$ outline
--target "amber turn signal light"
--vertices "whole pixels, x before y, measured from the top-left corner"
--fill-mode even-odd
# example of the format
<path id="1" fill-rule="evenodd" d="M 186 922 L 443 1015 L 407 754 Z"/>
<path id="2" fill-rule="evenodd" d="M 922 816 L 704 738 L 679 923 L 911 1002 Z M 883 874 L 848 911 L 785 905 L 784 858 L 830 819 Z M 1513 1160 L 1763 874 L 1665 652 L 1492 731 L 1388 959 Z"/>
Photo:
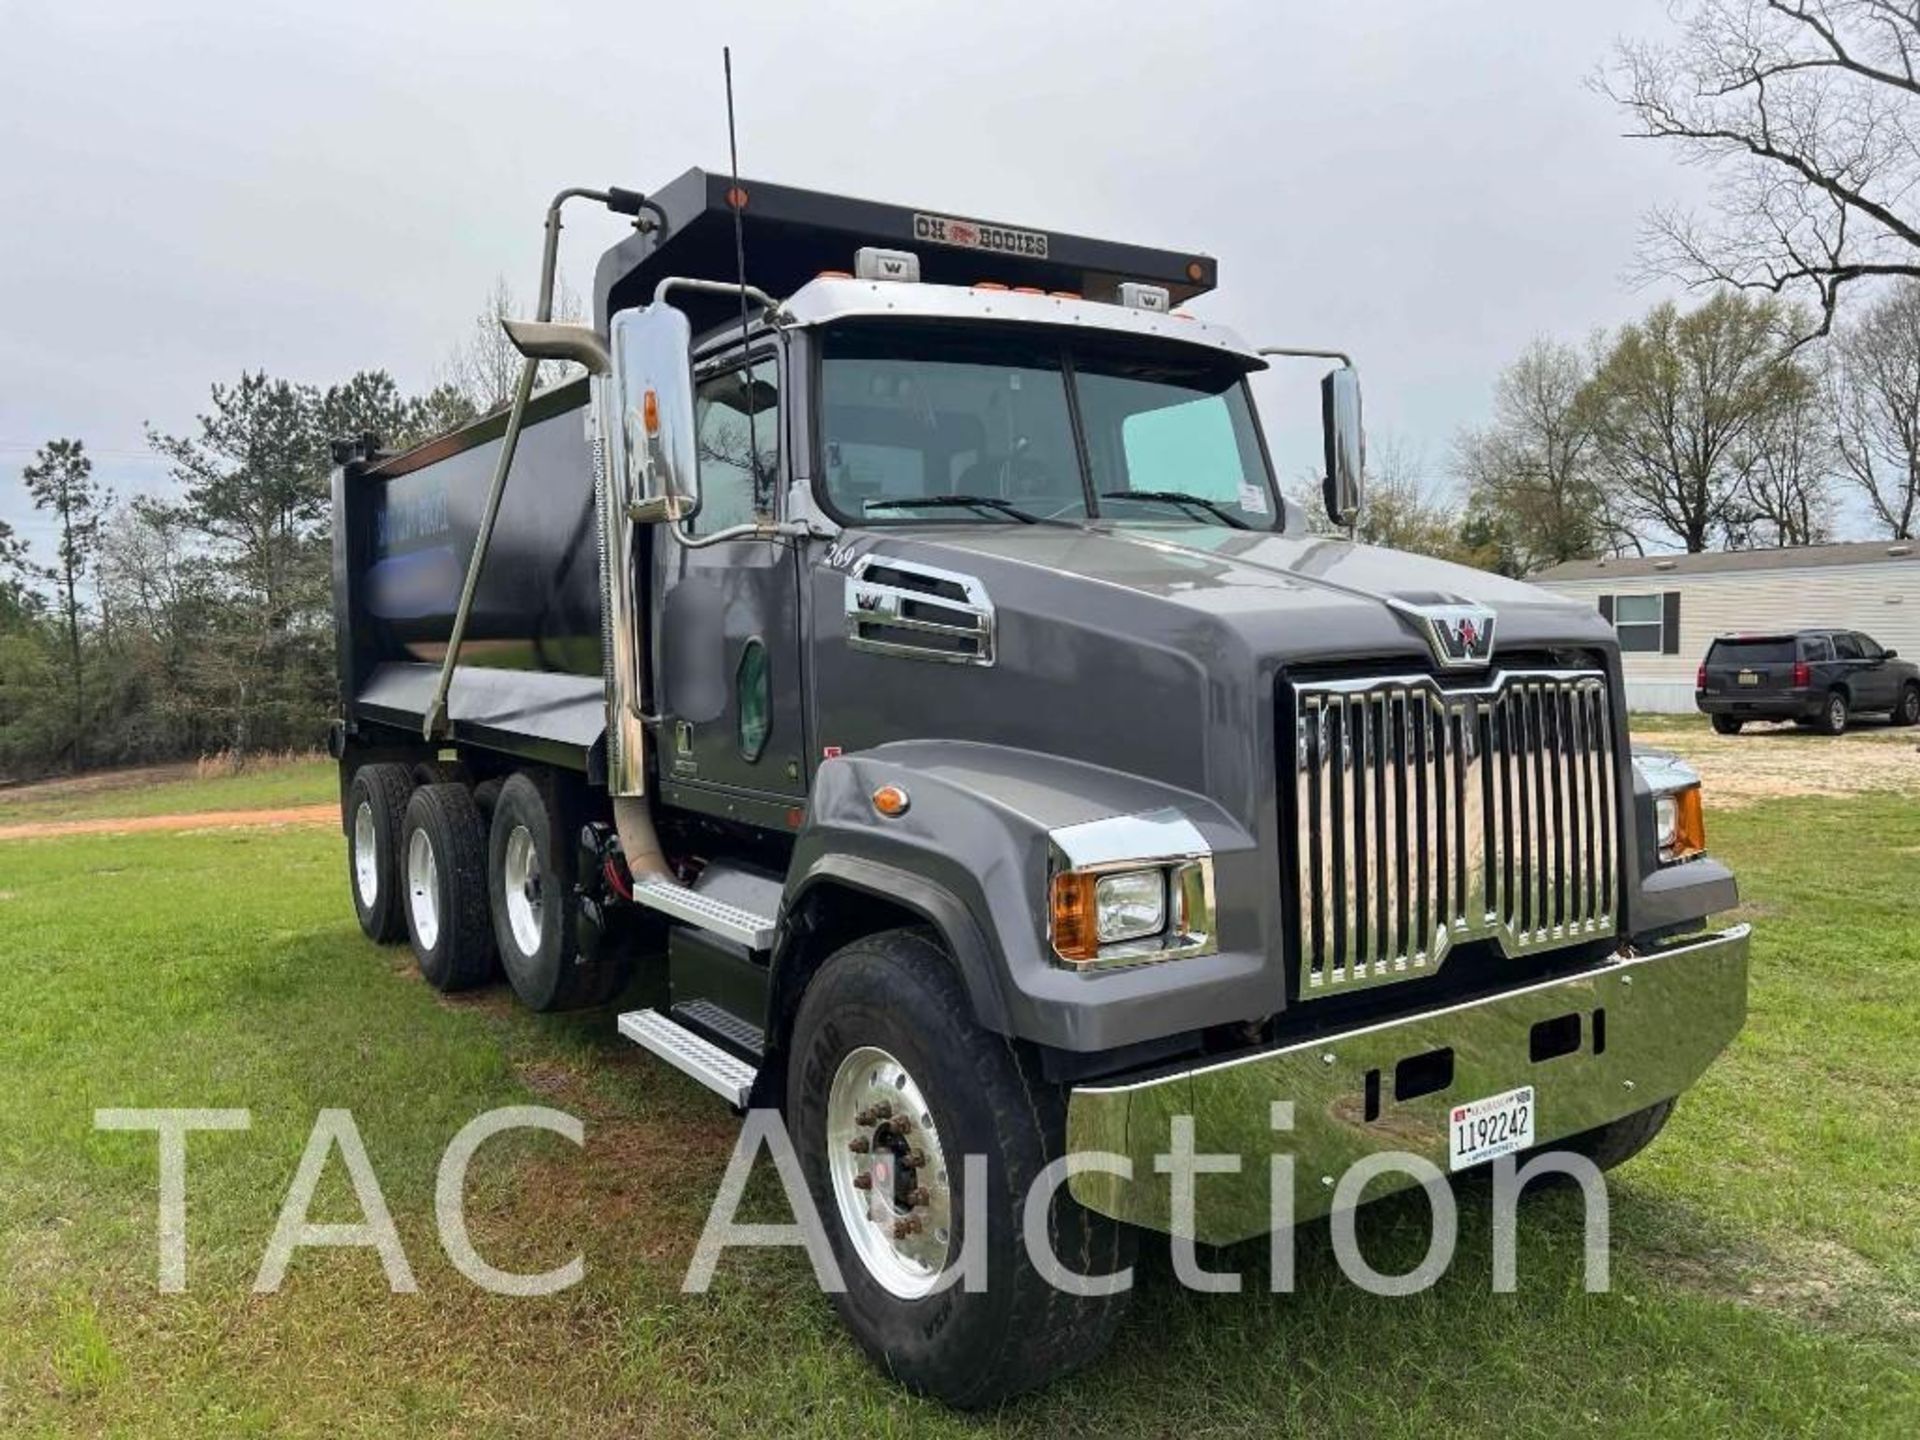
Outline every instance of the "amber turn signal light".
<path id="1" fill-rule="evenodd" d="M 1679 791 L 1675 796 L 1675 824 L 1672 850 L 1674 858 L 1678 859 L 1705 852 L 1706 846 L 1702 790 L 1696 785 Z"/>
<path id="2" fill-rule="evenodd" d="M 1089 962 L 1098 958 L 1099 946 L 1095 899 L 1097 875 L 1069 871 L 1055 874 L 1051 888 L 1051 930 L 1054 949 L 1062 959 L 1075 962 Z"/>

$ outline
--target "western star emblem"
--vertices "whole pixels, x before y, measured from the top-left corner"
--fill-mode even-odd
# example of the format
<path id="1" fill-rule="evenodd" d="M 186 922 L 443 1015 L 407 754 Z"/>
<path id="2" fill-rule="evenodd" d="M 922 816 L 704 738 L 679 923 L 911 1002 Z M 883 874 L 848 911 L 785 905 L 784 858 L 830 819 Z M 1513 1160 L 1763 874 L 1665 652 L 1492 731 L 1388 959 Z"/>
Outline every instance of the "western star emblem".
<path id="1" fill-rule="evenodd" d="M 1484 667 L 1490 660 L 1493 652 L 1495 616 L 1491 611 L 1468 605 L 1406 606 L 1423 622 L 1429 644 L 1438 665 L 1449 669 Z"/>

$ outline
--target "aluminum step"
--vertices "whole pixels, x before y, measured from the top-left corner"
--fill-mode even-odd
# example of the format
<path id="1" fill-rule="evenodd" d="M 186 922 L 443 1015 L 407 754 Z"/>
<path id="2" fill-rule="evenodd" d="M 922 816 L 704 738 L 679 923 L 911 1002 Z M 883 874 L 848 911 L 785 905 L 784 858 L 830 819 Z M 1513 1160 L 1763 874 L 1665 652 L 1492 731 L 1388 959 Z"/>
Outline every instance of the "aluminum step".
<path id="1" fill-rule="evenodd" d="M 617 1025 L 621 1034 L 728 1100 L 736 1109 L 746 1109 L 757 1072 L 756 1068 L 652 1008 L 620 1015 Z"/>
<path id="2" fill-rule="evenodd" d="M 696 928 L 760 951 L 771 949 L 776 929 L 775 920 L 707 896 L 664 876 L 650 876 L 634 880 L 632 891 L 635 902 L 670 916 Z"/>
<path id="3" fill-rule="evenodd" d="M 708 999 L 698 998 L 674 1003 L 668 1013 L 672 1020 L 698 1033 L 712 1037 L 737 1054 L 742 1054 L 756 1064 L 764 1052 L 764 1034 L 760 1027 Z"/>

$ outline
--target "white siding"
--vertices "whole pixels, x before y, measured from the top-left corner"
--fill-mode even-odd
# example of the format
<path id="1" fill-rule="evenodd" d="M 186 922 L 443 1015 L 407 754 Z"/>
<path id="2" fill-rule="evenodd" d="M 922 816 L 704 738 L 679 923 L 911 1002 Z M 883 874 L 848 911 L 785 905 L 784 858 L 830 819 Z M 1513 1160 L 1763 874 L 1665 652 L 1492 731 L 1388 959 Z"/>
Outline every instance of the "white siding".
<path id="1" fill-rule="evenodd" d="M 1677 655 L 1630 653 L 1622 655 L 1630 710 L 1675 713 L 1693 711 L 1695 674 L 1713 637 L 1724 632 L 1833 627 L 1860 630 L 1907 658 L 1920 659 L 1920 559 L 1900 559 L 1883 563 L 1684 576 L 1673 574 L 1544 582 L 1542 587 L 1596 606 L 1601 595 L 1681 593 L 1680 649 Z"/>

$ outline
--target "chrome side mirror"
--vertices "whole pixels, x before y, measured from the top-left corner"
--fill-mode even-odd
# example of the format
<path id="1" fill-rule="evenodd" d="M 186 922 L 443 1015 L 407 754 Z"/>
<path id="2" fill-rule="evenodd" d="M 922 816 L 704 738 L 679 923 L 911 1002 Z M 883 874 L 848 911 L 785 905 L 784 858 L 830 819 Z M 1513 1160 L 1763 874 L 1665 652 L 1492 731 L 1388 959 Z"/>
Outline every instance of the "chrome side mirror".
<path id="1" fill-rule="evenodd" d="M 1363 499 L 1364 477 L 1364 445 L 1360 383 L 1357 371 L 1350 364 L 1328 373 L 1322 380 L 1322 411 L 1326 472 L 1322 486 L 1327 515 L 1337 526 L 1348 527 L 1356 522 Z"/>
<path id="2" fill-rule="evenodd" d="M 691 357 L 691 326 L 685 314 L 669 304 L 659 303 L 617 313 L 610 324 L 613 414 L 607 431 L 620 453 L 609 457 L 610 474 L 623 477 L 626 507 L 631 518 L 640 523 L 679 522 L 697 514 L 700 499 Z"/>

